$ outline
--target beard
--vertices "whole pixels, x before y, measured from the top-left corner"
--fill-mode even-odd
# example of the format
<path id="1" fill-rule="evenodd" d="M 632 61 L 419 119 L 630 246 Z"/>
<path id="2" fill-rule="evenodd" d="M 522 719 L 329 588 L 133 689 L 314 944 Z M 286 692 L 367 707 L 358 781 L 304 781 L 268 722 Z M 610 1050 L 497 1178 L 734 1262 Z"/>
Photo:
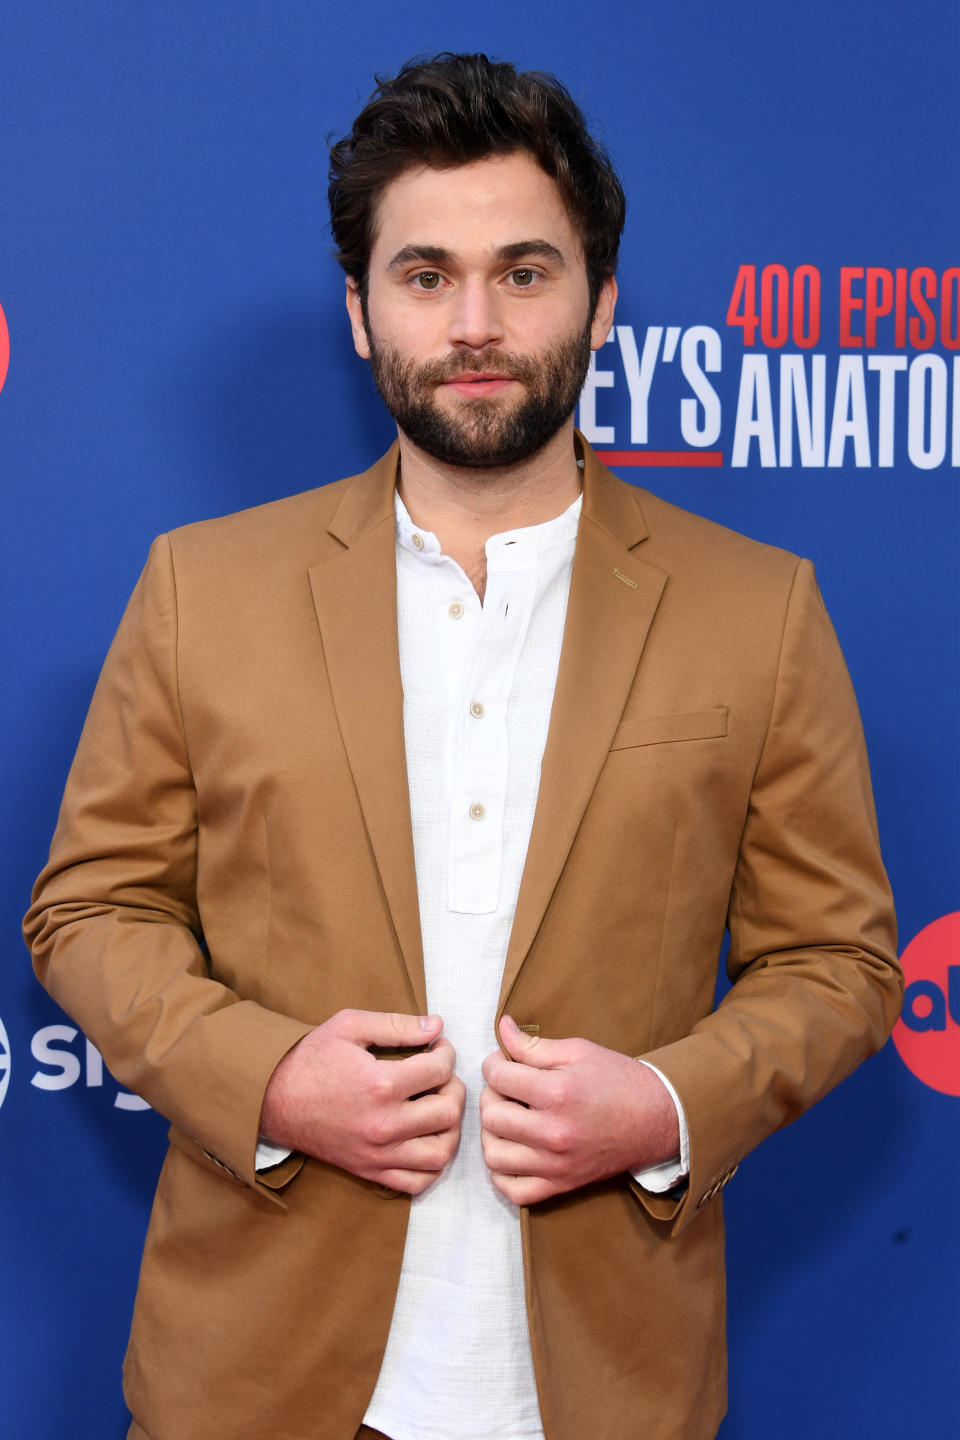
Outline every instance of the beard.
<path id="1" fill-rule="evenodd" d="M 494 348 L 450 355 L 444 360 L 420 364 L 402 358 L 398 350 L 378 345 L 367 327 L 372 375 L 381 397 L 400 428 L 412 442 L 435 459 L 449 465 L 474 469 L 489 469 L 515 466 L 541 451 L 573 413 L 588 371 L 591 353 L 589 321 L 581 332 L 557 343 L 548 351 L 517 355 Z M 453 412 L 440 407 L 435 397 L 435 387 L 468 374 L 505 375 L 523 385 L 526 393 L 519 401 L 497 397 L 461 399 Z"/>

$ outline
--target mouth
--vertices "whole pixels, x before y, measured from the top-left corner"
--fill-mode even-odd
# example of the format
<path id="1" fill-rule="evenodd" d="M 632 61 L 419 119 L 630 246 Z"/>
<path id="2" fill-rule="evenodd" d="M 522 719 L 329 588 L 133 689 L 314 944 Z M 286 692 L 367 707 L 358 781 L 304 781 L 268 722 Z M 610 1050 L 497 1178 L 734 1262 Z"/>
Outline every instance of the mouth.
<path id="1" fill-rule="evenodd" d="M 476 398 L 498 393 L 516 382 L 512 377 L 496 372 L 463 373 L 443 383 L 442 388 L 469 398 Z"/>

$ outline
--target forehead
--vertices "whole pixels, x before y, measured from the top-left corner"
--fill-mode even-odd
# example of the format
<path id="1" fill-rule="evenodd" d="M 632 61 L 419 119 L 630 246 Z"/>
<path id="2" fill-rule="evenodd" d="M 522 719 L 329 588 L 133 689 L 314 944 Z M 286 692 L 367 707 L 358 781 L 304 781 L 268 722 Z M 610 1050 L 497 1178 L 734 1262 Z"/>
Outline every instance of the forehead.
<path id="1" fill-rule="evenodd" d="M 440 247 L 458 254 L 502 249 L 517 242 L 536 238 L 551 242 L 564 254 L 579 255 L 582 247 L 557 185 L 527 153 L 516 153 L 504 156 L 491 156 L 464 166 L 442 169 L 423 166 L 405 171 L 385 187 L 378 206 L 376 232 L 371 253 L 371 265 L 386 264 L 396 251 L 408 245 Z"/>

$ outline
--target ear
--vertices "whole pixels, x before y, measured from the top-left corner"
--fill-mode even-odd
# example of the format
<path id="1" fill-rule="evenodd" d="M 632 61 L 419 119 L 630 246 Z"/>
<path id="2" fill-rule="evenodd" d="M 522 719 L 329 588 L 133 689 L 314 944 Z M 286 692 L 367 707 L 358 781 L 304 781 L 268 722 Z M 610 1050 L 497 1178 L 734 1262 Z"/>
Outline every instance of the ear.
<path id="1" fill-rule="evenodd" d="M 363 311 L 358 284 L 351 276 L 346 279 L 346 305 L 350 321 L 355 349 L 360 357 L 366 359 L 370 359 L 370 348 L 363 316 Z"/>
<path id="2" fill-rule="evenodd" d="M 618 291 L 616 277 L 610 276 L 603 281 L 595 309 L 591 326 L 591 349 L 597 350 L 604 344 L 612 327 Z"/>

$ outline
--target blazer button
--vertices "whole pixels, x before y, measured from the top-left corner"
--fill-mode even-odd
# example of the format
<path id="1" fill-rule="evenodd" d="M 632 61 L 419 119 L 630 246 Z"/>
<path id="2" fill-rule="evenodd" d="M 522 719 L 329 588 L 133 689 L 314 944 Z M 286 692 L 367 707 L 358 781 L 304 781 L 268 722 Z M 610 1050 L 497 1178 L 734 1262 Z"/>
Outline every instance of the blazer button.
<path id="1" fill-rule="evenodd" d="M 711 1200 L 715 1197 L 721 1187 L 719 1182 L 713 1182 L 702 1195 L 697 1205 L 698 1210 L 704 1207 Z"/>

